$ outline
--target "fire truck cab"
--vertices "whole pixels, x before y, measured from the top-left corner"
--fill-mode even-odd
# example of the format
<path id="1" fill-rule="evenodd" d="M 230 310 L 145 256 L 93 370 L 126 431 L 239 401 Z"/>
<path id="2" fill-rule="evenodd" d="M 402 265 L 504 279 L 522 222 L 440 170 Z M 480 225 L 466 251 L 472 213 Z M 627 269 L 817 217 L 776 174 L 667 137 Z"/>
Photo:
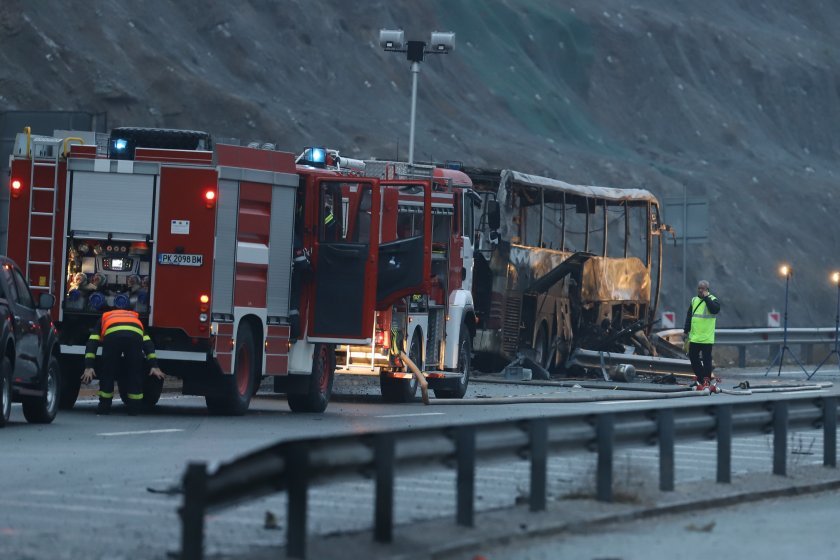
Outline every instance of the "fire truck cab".
<path id="1" fill-rule="evenodd" d="M 209 134 L 197 131 L 119 128 L 106 135 L 57 131 L 53 137 L 32 137 L 27 130 L 17 136 L 11 161 L 8 255 L 21 264 L 34 292 L 56 294 L 52 315 L 59 330 L 63 379 L 59 403 L 65 408 L 73 407 L 78 395 L 85 341 L 100 315 L 110 309 L 133 309 L 141 315 L 165 372 L 183 379 L 183 394 L 203 395 L 212 414 L 244 414 L 264 375 L 275 377 L 274 390 L 287 393 L 291 410 L 317 412 L 325 410 L 333 387 L 336 344 L 367 344 L 372 338 L 378 252 L 380 188 L 378 179 L 342 176 L 295 163 L 295 155 L 261 147 L 214 144 Z M 150 406 L 158 401 L 163 386 L 148 376 L 143 398 Z"/>
<path id="2" fill-rule="evenodd" d="M 392 402 L 407 402 L 415 398 L 417 382 L 399 356 L 401 350 L 421 369 L 437 398 L 462 398 L 466 392 L 469 380 L 475 320 L 471 291 L 473 220 L 475 206 L 481 200 L 472 192 L 469 177 L 456 170 L 394 162 L 373 160 L 365 162 L 365 175 L 382 178 L 383 191 L 382 224 L 380 236 L 379 273 L 380 289 L 377 297 L 373 341 L 367 346 L 349 345 L 338 349 L 339 372 L 379 375 L 382 398 Z M 406 281 L 401 290 L 384 295 L 384 286 L 390 285 L 389 275 L 394 266 L 422 271 L 423 281 L 412 284 Z M 404 269 L 399 279 L 409 276 Z M 408 254 L 415 256 L 410 262 L 407 258 Z"/>

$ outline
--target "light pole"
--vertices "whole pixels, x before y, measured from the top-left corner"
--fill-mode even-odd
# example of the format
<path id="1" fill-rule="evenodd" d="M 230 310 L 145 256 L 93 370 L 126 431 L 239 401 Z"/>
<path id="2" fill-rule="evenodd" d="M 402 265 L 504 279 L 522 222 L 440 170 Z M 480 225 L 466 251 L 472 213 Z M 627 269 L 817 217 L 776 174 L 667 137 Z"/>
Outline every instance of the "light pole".
<path id="1" fill-rule="evenodd" d="M 840 342 L 838 339 L 838 333 L 840 333 L 840 272 L 833 272 L 831 276 L 831 280 L 837 287 L 837 301 L 834 340 L 834 347 L 811 374 L 807 376 L 810 381 L 812 376 L 816 374 L 819 369 L 825 364 L 832 355 L 837 355 L 840 361 Z"/>
<path id="2" fill-rule="evenodd" d="M 784 359 L 785 352 L 789 353 L 807 376 L 809 374 L 801 362 L 787 345 L 788 315 L 789 285 L 791 277 L 793 273 L 792 268 L 785 264 L 780 267 L 779 272 L 785 279 L 785 295 L 783 327 L 783 344 L 776 356 L 766 370 L 765 377 L 778 361 L 779 368 L 776 376 L 780 376 L 782 366 Z"/>
<path id="3" fill-rule="evenodd" d="M 414 159 L 414 148 L 416 109 L 416 102 L 420 64 L 426 54 L 447 54 L 454 49 L 455 39 L 455 32 L 432 32 L 428 43 L 424 41 L 405 41 L 405 35 L 403 30 L 380 29 L 379 45 L 386 51 L 395 52 L 405 52 L 407 59 L 411 62 L 412 84 L 409 148 L 408 163 L 413 165 Z"/>

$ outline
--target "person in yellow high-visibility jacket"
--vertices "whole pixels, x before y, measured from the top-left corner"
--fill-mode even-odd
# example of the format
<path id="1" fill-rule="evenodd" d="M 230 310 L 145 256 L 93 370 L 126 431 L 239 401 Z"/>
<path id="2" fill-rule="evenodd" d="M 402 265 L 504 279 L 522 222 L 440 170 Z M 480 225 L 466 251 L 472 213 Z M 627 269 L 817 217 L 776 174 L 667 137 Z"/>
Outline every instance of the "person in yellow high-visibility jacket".
<path id="1" fill-rule="evenodd" d="M 85 369 L 81 379 L 83 383 L 88 383 L 96 376 L 94 366 L 97 349 L 101 342 L 103 349 L 102 356 L 103 366 L 99 376 L 99 402 L 96 414 L 109 414 L 113 396 L 115 377 L 123 364 L 124 373 L 120 383 L 124 385 L 128 400 L 126 409 L 131 416 L 140 413 L 143 396 L 143 379 L 142 370 L 144 355 L 151 369 L 149 375 L 164 379 L 164 374 L 158 367 L 154 345 L 149 336 L 145 334 L 144 327 L 137 313 L 129 310 L 113 310 L 103 314 L 87 342 L 85 354 Z M 124 366 L 121 359 L 124 355 Z"/>
<path id="2" fill-rule="evenodd" d="M 688 354 L 697 380 L 697 388 L 701 389 L 709 387 L 712 371 L 712 351 L 714 343 L 716 316 L 720 311 L 721 307 L 720 300 L 710 293 L 708 280 L 698 281 L 697 296 L 693 297 L 689 306 L 684 327 L 684 331 Z"/>

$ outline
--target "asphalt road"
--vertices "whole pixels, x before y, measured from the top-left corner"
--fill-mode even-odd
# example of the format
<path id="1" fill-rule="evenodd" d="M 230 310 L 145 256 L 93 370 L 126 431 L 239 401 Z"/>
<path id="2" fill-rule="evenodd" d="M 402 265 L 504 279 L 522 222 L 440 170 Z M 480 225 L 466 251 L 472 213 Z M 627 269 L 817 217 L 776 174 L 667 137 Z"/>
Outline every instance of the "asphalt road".
<path id="1" fill-rule="evenodd" d="M 208 417 L 202 398 L 164 395 L 154 414 L 129 418 L 118 404 L 110 417 L 96 417 L 94 399 L 82 400 L 73 411 L 62 411 L 52 426 L 26 425 L 18 404 L 13 408 L 12 421 L 0 434 L 0 558 L 41 559 L 130 559 L 165 558 L 179 547 L 180 524 L 176 513 L 181 497 L 166 492 L 178 484 L 188 461 L 225 461 L 247 451 L 288 438 L 347 433 L 362 433 L 397 425 L 403 427 L 458 424 L 467 421 L 516 419 L 527 416 L 646 406 L 658 403 L 615 401 L 579 404 L 536 404 L 427 407 L 419 403 L 392 405 L 380 403 L 375 379 L 350 377 L 337 382 L 338 395 L 323 415 L 290 413 L 284 398 L 269 394 L 257 396 L 245 418 Z M 244 555 L 251 546 L 283 543 L 285 498 L 281 495 L 212 515 L 206 524 L 208 554 Z M 324 533 L 370 528 L 373 510 L 371 481 L 359 480 L 314 489 L 311 494 L 310 532 Z M 396 491 L 396 523 L 454 515 L 454 473 L 449 470 L 399 476 Z M 477 477 L 477 510 L 482 511 L 510 506 L 527 494 L 529 465 L 513 461 L 479 466 Z M 550 495 L 558 496 L 591 491 L 594 455 L 554 456 L 549 463 Z M 653 448 L 621 452 L 616 458 L 616 485 L 640 490 L 656 487 L 657 451 Z M 714 441 L 677 446 L 677 482 L 714 479 Z M 772 448 L 769 437 L 737 439 L 733 448 L 733 472 L 769 471 Z M 484 396 L 569 394 L 580 389 L 473 383 L 468 396 Z M 799 445 L 792 445 L 791 462 L 814 464 L 821 462 L 821 431 L 811 431 L 800 436 Z M 263 528 L 267 511 L 278 516 L 278 529 Z M 716 395 L 704 398 L 727 400 L 747 398 Z M 616 394 L 608 391 L 586 391 L 591 394 Z M 692 403 L 701 398 L 678 400 Z"/>

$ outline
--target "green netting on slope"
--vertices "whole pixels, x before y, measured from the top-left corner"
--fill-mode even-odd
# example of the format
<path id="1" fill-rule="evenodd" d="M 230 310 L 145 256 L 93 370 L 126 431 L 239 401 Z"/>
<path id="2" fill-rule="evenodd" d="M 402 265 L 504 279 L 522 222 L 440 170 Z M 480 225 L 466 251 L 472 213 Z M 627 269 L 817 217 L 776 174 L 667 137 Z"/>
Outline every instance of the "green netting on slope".
<path id="1" fill-rule="evenodd" d="M 515 4 L 439 1 L 437 10 L 442 28 L 455 30 L 457 34 L 457 53 L 499 100 L 503 100 L 515 118 L 533 133 L 558 140 L 567 140 L 580 145 L 595 146 L 604 132 L 590 121 L 579 100 L 586 97 L 594 54 L 592 33 L 588 25 L 566 10 L 550 7 L 551 2 L 535 0 L 520 0 Z"/>

